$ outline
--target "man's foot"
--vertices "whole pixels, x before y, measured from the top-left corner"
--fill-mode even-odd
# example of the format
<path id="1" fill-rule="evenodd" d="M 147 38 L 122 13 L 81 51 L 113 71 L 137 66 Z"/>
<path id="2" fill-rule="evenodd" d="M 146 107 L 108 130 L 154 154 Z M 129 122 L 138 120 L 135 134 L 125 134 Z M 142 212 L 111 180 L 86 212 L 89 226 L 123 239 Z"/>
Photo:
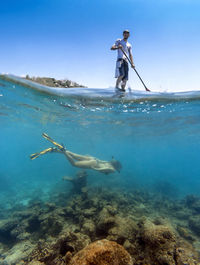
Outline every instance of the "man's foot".
<path id="1" fill-rule="evenodd" d="M 122 83 L 121 87 L 121 91 L 125 91 L 125 87 L 126 85 Z"/>
<path id="2" fill-rule="evenodd" d="M 119 90 L 117 91 L 121 91 L 125 92 L 125 89 L 123 88 L 115 87 L 115 89 Z"/>

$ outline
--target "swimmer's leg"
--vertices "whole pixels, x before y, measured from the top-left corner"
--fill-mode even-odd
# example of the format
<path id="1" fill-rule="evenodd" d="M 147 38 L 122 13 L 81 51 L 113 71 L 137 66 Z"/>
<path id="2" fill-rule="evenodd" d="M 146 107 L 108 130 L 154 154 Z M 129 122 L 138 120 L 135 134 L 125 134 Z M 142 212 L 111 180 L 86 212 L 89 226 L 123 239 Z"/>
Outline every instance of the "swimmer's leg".
<path id="1" fill-rule="evenodd" d="M 48 148 L 40 152 L 35 153 L 30 155 L 30 159 L 33 160 L 36 158 L 37 158 L 41 155 L 43 155 L 50 152 L 57 152 L 61 153 L 63 152 L 58 149 L 54 147 L 49 147 L 51 148 Z"/>
<path id="2" fill-rule="evenodd" d="M 68 154 L 74 159 L 80 161 L 89 160 L 93 159 L 92 157 L 84 155 L 80 155 L 67 150 L 66 150 L 64 146 L 56 142 L 49 136 L 45 133 L 43 133 L 42 136 L 46 139 L 52 143 L 64 153 L 65 153 L 67 157 L 67 153 Z"/>
<path id="3" fill-rule="evenodd" d="M 67 150 L 66 150 L 63 152 L 67 155 L 65 156 L 69 155 L 74 159 L 79 161 L 83 161 L 87 160 L 90 161 L 88 160 L 93 160 L 94 158 L 90 156 L 84 155 L 80 155 Z"/>
<path id="4" fill-rule="evenodd" d="M 95 160 L 90 160 L 92 159 L 88 160 L 76 161 L 76 159 L 69 153 L 71 152 L 65 151 L 64 153 L 68 160 L 71 164 L 72 166 L 85 169 L 91 169 Z"/>

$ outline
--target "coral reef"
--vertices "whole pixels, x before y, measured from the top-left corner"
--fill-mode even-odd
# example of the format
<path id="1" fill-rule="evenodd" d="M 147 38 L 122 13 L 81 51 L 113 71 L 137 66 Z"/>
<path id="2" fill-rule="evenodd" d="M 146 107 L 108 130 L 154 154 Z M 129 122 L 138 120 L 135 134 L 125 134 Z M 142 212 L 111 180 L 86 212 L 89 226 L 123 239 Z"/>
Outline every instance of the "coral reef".
<path id="1" fill-rule="evenodd" d="M 87 264 L 108 264 L 100 260 L 100 255 L 103 259 L 104 254 L 101 255 L 101 250 L 93 247 L 100 240 L 108 240 L 103 242 L 108 242 L 112 241 L 111 245 L 116 244 L 116 248 L 125 249 L 131 256 L 133 264 L 138 265 L 155 264 L 162 265 L 173 264 L 180 265 L 185 264 L 192 265 L 199 264 L 200 258 L 198 253 L 200 240 L 199 227 L 198 198 L 186 197 L 185 199 L 176 201 L 165 198 L 160 199 L 159 195 L 141 191 L 115 190 L 87 187 L 87 174 L 80 172 L 72 179 L 67 178 L 72 184 L 72 190 L 67 194 L 61 193 L 54 191 L 53 201 L 45 202 L 34 200 L 30 201 L 28 205 L 23 207 L 15 208 L 10 216 L 0 222 L 0 264 L 36 264 L 60 265 L 69 264 L 79 264 L 77 259 L 83 259 L 87 252 L 91 250 L 91 253 L 98 253 L 99 257 L 98 263 L 84 263 Z M 123 264 L 118 255 L 118 259 L 112 264 Z M 115 250 L 111 247 L 109 255 L 114 255 Z M 118 254 L 121 253 L 119 249 Z"/>
<path id="2" fill-rule="evenodd" d="M 103 239 L 105 240 L 100 240 L 93 243 L 83 249 L 76 254 L 74 256 L 69 262 L 67 260 L 66 264 L 73 265 L 92 265 L 90 264 L 97 265 L 132 265 L 132 259 L 129 253 L 120 245 L 114 242 L 110 241 Z"/>

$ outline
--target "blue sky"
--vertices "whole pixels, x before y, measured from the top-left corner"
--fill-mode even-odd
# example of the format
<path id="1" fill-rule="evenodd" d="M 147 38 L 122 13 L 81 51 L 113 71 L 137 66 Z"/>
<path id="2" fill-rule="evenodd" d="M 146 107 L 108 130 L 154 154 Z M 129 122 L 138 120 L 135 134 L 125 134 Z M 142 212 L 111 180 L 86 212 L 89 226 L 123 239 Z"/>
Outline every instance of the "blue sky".
<path id="1" fill-rule="evenodd" d="M 199 79 L 200 45 L 200 1 L 190 0 L 148 0 L 48 0 L 8 0 L 1 2 L 0 9 L 1 40 L 0 45 L 0 72 L 11 73 L 18 75 L 24 75 L 51 76 L 57 78 L 68 78 L 91 87 L 106 87 L 113 86 L 115 82 L 114 75 L 116 52 L 110 51 L 110 47 L 117 38 L 121 37 L 123 29 L 128 28 L 131 32 L 130 41 L 133 47 L 133 54 L 136 67 L 149 88 L 153 90 L 191 90 L 200 89 Z M 133 89 L 144 89 L 135 74 L 130 68 L 130 78 L 129 83 Z"/>

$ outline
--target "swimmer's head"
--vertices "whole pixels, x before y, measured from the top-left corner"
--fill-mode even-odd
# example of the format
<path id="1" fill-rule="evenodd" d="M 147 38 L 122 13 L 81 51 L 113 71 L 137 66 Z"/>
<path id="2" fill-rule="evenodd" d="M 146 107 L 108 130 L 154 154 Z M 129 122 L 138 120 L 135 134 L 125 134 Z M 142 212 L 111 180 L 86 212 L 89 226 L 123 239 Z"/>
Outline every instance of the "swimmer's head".
<path id="1" fill-rule="evenodd" d="M 112 158 L 112 160 L 110 162 L 115 169 L 116 171 L 120 172 L 120 171 L 122 168 L 122 166 L 120 162 L 119 161 Z"/>

